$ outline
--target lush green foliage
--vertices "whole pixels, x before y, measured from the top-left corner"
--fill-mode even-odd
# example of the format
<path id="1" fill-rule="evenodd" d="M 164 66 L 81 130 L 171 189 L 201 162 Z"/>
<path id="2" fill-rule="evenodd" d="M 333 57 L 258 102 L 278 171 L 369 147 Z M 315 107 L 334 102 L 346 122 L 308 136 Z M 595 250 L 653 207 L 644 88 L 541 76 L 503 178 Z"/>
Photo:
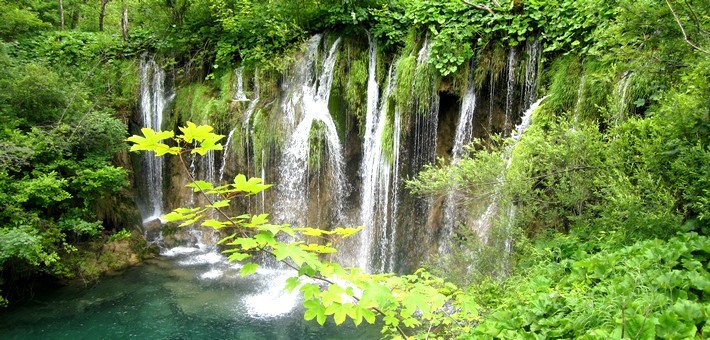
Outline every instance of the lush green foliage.
<path id="1" fill-rule="evenodd" d="M 481 292 L 487 298 L 486 305 L 492 309 L 483 322 L 473 329 L 470 336 L 485 338 L 513 338 L 522 336 L 540 338 L 634 338 L 641 339 L 702 337 L 710 332 L 710 326 L 706 322 L 710 314 L 708 295 L 710 276 L 706 265 L 710 257 L 710 241 L 707 237 L 691 233 L 677 236 L 665 241 L 656 239 L 638 242 L 630 246 L 619 248 L 607 242 L 614 235 L 600 234 L 596 243 L 590 244 L 574 235 L 555 235 L 546 240 L 540 240 L 526 261 L 535 265 L 529 270 L 512 277 L 502 286 L 494 291 L 501 293 Z"/>
<path id="2" fill-rule="evenodd" d="M 78 32 L 40 32 L 40 27 L 27 24 L 0 28 L 0 34 L 7 40 L 23 38 L 0 44 L 0 114 L 4 118 L 0 125 L 0 252 L 1 283 L 6 295 L 16 297 L 26 293 L 21 280 L 32 280 L 32 276 L 41 273 L 63 278 L 93 278 L 99 273 L 88 274 L 81 268 L 97 261 L 95 251 L 100 250 L 113 231 L 132 226 L 134 219 L 125 190 L 128 184 L 127 171 L 113 162 L 118 154 L 125 149 L 121 142 L 127 134 L 126 118 L 134 105 L 136 78 L 127 74 L 137 74 L 132 61 L 121 59 L 134 54 L 136 46 L 121 43 L 108 35 Z M 44 20 L 39 2 L 7 5 L 3 1 L 2 6 L 14 6 L 27 13 L 34 13 L 33 20 Z M 41 29 L 50 29 L 52 24 L 42 21 Z M 13 20 L 30 20 L 17 15 Z M 3 16 L 15 13 L 3 11 Z"/>

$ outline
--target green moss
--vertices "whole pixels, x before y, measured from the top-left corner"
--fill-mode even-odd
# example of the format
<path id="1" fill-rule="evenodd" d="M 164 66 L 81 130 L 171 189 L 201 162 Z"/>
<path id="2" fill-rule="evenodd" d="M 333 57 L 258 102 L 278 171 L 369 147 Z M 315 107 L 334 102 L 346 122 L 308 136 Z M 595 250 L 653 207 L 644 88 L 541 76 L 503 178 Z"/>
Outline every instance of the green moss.
<path id="1" fill-rule="evenodd" d="M 236 78 L 234 71 L 230 70 L 231 71 L 220 71 L 220 74 L 215 74 L 216 86 L 219 92 L 220 98 L 225 101 L 230 101 L 232 97 L 235 90 Z"/>
<path id="2" fill-rule="evenodd" d="M 324 123 L 316 120 L 313 124 L 309 133 L 309 143 L 308 166 L 309 173 L 317 173 L 321 168 L 326 145 L 325 127 Z"/>
<path id="3" fill-rule="evenodd" d="M 476 65 L 474 76 L 474 81 L 476 85 L 476 89 L 480 90 L 483 86 L 485 79 L 490 78 L 490 82 L 497 83 L 506 65 L 506 50 L 502 45 L 494 44 L 489 44 L 487 48 L 484 48 L 480 53 Z"/>
<path id="4" fill-rule="evenodd" d="M 396 84 L 393 95 L 396 104 L 396 108 L 402 112 L 404 116 L 408 116 L 411 111 L 413 111 L 414 101 L 412 97 L 411 88 L 414 79 L 416 68 L 416 57 L 412 55 L 397 60 L 396 71 Z"/>
<path id="5" fill-rule="evenodd" d="M 607 106 L 607 101 L 611 92 L 614 77 L 613 70 L 601 63 L 595 60 L 585 60 L 584 65 L 584 81 L 583 90 L 581 94 L 582 98 L 577 114 L 579 120 L 595 120 L 599 118 L 599 108 Z"/>
<path id="6" fill-rule="evenodd" d="M 417 65 L 414 79 L 412 96 L 416 101 L 417 112 L 421 115 L 425 115 L 429 114 L 431 103 L 431 98 L 433 93 L 438 87 L 439 78 L 435 69 L 432 65 L 427 63 L 428 64 L 421 64 Z"/>
<path id="7" fill-rule="evenodd" d="M 395 150 L 394 149 L 394 119 L 396 107 L 395 99 L 389 98 L 385 106 L 385 120 L 385 125 L 382 134 L 382 152 L 384 158 L 388 164 L 393 164 Z"/>
<path id="8" fill-rule="evenodd" d="M 264 109 L 260 109 L 254 112 L 252 123 L 253 134 L 252 135 L 252 148 L 254 164 L 260 164 L 263 162 L 268 162 L 268 159 L 262 159 L 262 153 L 264 157 L 268 157 L 271 149 L 279 149 L 283 143 L 283 132 L 278 129 L 273 129 L 277 124 L 271 120 L 273 115 L 269 115 L 269 111 Z"/>
<path id="9" fill-rule="evenodd" d="M 211 98 L 209 95 L 209 88 L 205 85 L 201 83 L 193 83 L 182 87 L 177 90 L 174 103 L 174 116 L 173 116 L 177 123 L 188 121 L 193 121 L 202 122 L 202 110 L 207 104 Z"/>
<path id="10" fill-rule="evenodd" d="M 362 135 L 364 134 L 365 119 L 367 107 L 367 89 L 368 69 L 367 60 L 363 61 L 361 55 L 360 58 L 353 60 L 347 74 L 347 79 L 344 94 L 344 98 L 346 105 L 348 115 L 354 116 L 359 123 L 360 129 L 359 134 Z"/>
<path id="11" fill-rule="evenodd" d="M 181 124 L 187 121 L 191 121 L 197 123 L 210 123 L 219 130 L 227 130 L 233 124 L 230 120 L 230 111 L 231 95 L 229 91 L 229 87 L 224 84 L 228 82 L 230 77 L 227 75 L 218 79 L 224 80 L 213 84 L 205 83 L 195 83 L 183 86 L 177 90 L 174 106 L 173 124 Z M 218 89 L 224 88 L 228 90 L 222 91 Z M 216 85 L 219 87 L 214 87 L 209 85 Z"/>
<path id="12" fill-rule="evenodd" d="M 549 72 L 550 83 L 548 91 L 550 95 L 546 103 L 554 112 L 563 112 L 573 110 L 576 104 L 579 85 L 582 77 L 582 65 L 579 61 L 576 56 L 569 55 L 555 60 Z"/>

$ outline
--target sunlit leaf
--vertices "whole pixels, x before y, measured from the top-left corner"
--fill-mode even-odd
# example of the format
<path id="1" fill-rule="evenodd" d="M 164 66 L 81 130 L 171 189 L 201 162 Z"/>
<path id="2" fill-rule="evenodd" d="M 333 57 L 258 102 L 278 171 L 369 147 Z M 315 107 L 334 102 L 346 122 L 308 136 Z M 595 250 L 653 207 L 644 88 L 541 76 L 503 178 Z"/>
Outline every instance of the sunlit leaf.
<path id="1" fill-rule="evenodd" d="M 236 262 L 244 260 L 251 257 L 251 255 L 249 254 L 237 252 L 235 252 L 228 257 L 228 261 L 231 262 Z"/>
<path id="2" fill-rule="evenodd" d="M 255 273 L 259 266 L 258 264 L 254 263 L 247 263 L 241 268 L 240 273 L 241 276 L 244 277 L 251 274 Z"/>

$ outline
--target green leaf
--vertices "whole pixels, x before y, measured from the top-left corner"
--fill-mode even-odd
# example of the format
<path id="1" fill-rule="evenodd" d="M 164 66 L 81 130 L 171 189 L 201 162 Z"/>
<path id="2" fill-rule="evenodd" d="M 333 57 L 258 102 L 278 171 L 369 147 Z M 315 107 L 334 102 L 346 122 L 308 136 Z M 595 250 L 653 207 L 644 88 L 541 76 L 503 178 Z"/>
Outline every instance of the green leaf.
<path id="1" fill-rule="evenodd" d="M 285 284 L 284 290 L 285 290 L 290 293 L 291 292 L 297 287 L 301 284 L 299 277 L 289 277 L 286 281 L 286 286 Z"/>
<path id="2" fill-rule="evenodd" d="M 336 302 L 328 306 L 325 311 L 325 315 L 333 315 L 334 320 L 337 326 L 338 325 L 342 324 L 345 320 L 349 310 L 351 309 L 353 305 L 349 303 L 345 303 L 341 304 Z"/>
<path id="3" fill-rule="evenodd" d="M 213 184 L 209 182 L 198 180 L 195 181 L 186 185 L 186 187 L 193 188 L 193 192 L 197 193 L 197 192 L 210 190 L 214 188 Z"/>
<path id="4" fill-rule="evenodd" d="M 342 296 L 345 292 L 345 289 L 340 286 L 336 284 L 331 284 L 326 291 L 321 292 L 321 301 L 323 305 L 327 307 L 335 303 L 342 303 Z"/>
<path id="5" fill-rule="evenodd" d="M 162 219 L 168 222 L 173 222 L 178 221 L 184 219 L 184 215 L 179 213 L 175 211 L 174 211 L 162 216 Z"/>
<path id="6" fill-rule="evenodd" d="M 412 292 L 403 298 L 401 303 L 403 308 L 401 313 L 403 317 L 408 317 L 412 315 L 416 312 L 417 308 L 421 310 L 425 315 L 431 312 L 431 308 L 427 300 L 427 296 L 415 291 L 416 292 Z"/>
<path id="7" fill-rule="evenodd" d="M 231 262 L 236 262 L 244 260 L 251 257 L 251 255 L 249 254 L 237 252 L 235 252 L 228 257 L 228 261 Z"/>
<path id="8" fill-rule="evenodd" d="M 301 245 L 301 248 L 307 251 L 321 254 L 334 253 L 338 251 L 334 248 L 333 248 L 328 245 L 320 245 L 312 243 L 311 244 L 305 245 Z"/>
<path id="9" fill-rule="evenodd" d="M 187 126 L 178 128 L 183 132 L 183 135 L 177 136 L 182 139 L 187 143 L 191 143 L 195 140 L 199 142 L 203 141 L 209 135 L 213 129 L 213 127 L 206 125 L 198 126 L 194 123 L 187 121 Z"/>
<path id="10" fill-rule="evenodd" d="M 214 208 L 222 208 L 230 206 L 231 200 L 227 199 L 225 200 L 223 200 L 217 201 L 210 205 L 207 205 L 207 207 Z"/>
<path id="11" fill-rule="evenodd" d="M 258 225 L 257 229 L 261 231 L 265 231 L 269 232 L 274 235 L 275 235 L 280 231 L 282 230 L 282 226 L 281 225 L 261 224 L 263 225 Z"/>
<path id="12" fill-rule="evenodd" d="M 131 146 L 130 151 L 151 151 L 156 152 L 156 155 L 161 156 L 167 153 L 178 154 L 180 149 L 175 147 L 171 148 L 165 144 L 159 142 L 164 139 L 170 138 L 174 135 L 172 131 L 161 131 L 157 132 L 149 128 L 142 128 L 141 131 L 145 137 L 134 135 L 125 140 L 134 144 Z"/>
<path id="13" fill-rule="evenodd" d="M 268 222 L 268 214 L 260 214 L 258 215 L 254 215 L 251 220 L 248 226 L 253 227 L 257 226 L 262 225 Z"/>
<path id="14" fill-rule="evenodd" d="M 331 233 L 337 235 L 341 236 L 344 238 L 351 236 L 365 228 L 365 226 L 360 226 L 356 228 L 345 228 L 339 227 L 333 230 Z"/>
<path id="15" fill-rule="evenodd" d="M 377 307 L 381 309 L 388 306 L 396 301 L 390 289 L 384 285 L 378 282 L 373 281 L 369 281 L 364 284 L 363 293 L 360 299 L 360 305 L 366 308 Z"/>
<path id="16" fill-rule="evenodd" d="M 320 287 L 319 285 L 311 283 L 306 283 L 301 286 L 300 290 L 303 295 L 304 299 L 306 299 L 306 300 L 318 297 L 321 292 Z"/>
<path id="17" fill-rule="evenodd" d="M 294 228 L 294 230 L 306 236 L 314 236 L 319 237 L 325 234 L 330 234 L 330 232 L 323 230 L 315 228 L 307 227 L 301 227 L 297 228 Z"/>
<path id="18" fill-rule="evenodd" d="M 244 277 L 255 273 L 259 266 L 258 264 L 254 263 L 247 263 L 241 268 L 240 273 L 241 276 Z"/>
<path id="19" fill-rule="evenodd" d="M 370 324 L 374 324 L 376 320 L 376 318 L 375 313 L 371 310 L 367 308 L 361 308 L 360 311 L 365 320 Z"/>
<path id="20" fill-rule="evenodd" d="M 273 253 L 276 257 L 276 261 L 282 261 L 289 257 L 297 266 L 301 266 L 304 263 L 307 252 L 300 248 L 300 242 L 295 242 L 288 244 L 283 244 L 278 246 L 274 245 L 275 249 L 274 249 Z"/>
<path id="21" fill-rule="evenodd" d="M 202 223 L 202 226 L 209 227 L 216 229 L 219 229 L 224 227 L 229 222 L 221 222 L 217 220 L 211 219 L 209 220 L 207 220 Z"/>
<path id="22" fill-rule="evenodd" d="M 260 244 L 257 240 L 253 238 L 244 237 L 242 238 L 238 238 L 227 244 L 230 245 L 236 245 L 240 246 L 242 250 L 250 250 L 255 248 L 259 246 Z"/>
<path id="23" fill-rule="evenodd" d="M 232 235 L 227 236 L 223 238 L 217 242 L 217 245 L 220 245 L 236 237 L 236 234 L 232 234 Z"/>
<path id="24" fill-rule="evenodd" d="M 260 246 L 273 246 L 276 242 L 276 241 L 272 232 L 266 231 L 262 231 L 254 236 L 253 239 L 257 241 Z"/>
<path id="25" fill-rule="evenodd" d="M 626 330 L 625 330 L 629 336 L 635 339 L 655 339 L 656 335 L 655 330 L 655 321 L 641 315 L 636 314 L 636 315 L 631 316 L 626 319 L 627 323 Z"/>
<path id="26" fill-rule="evenodd" d="M 315 318 L 320 325 L 324 325 L 325 321 L 326 321 L 327 317 L 325 313 L 326 309 L 318 300 L 312 299 L 313 300 L 308 300 L 304 302 L 304 306 L 306 310 L 304 314 L 304 319 L 308 321 Z"/>

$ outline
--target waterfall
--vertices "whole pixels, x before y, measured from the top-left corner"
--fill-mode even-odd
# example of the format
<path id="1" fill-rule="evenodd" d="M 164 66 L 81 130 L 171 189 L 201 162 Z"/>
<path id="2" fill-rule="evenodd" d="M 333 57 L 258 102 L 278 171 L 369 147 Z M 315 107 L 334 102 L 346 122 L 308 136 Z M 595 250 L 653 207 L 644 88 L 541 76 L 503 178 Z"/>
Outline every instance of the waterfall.
<path id="1" fill-rule="evenodd" d="M 140 62 L 140 122 L 142 126 L 156 130 L 162 130 L 163 118 L 165 107 L 171 98 L 166 94 L 165 85 L 165 73 L 155 62 L 152 58 L 148 59 L 145 55 Z M 149 221 L 160 217 L 163 213 L 163 183 L 164 161 L 164 157 L 157 157 L 152 153 L 146 152 L 142 154 L 142 164 L 147 194 L 147 200 L 151 206 L 144 221 Z"/>
<path id="2" fill-rule="evenodd" d="M 538 83 L 538 67 L 541 57 L 542 50 L 540 47 L 540 41 L 537 39 L 526 41 L 526 52 L 527 58 L 525 64 L 525 70 L 523 86 L 521 90 L 521 96 L 523 103 L 522 107 L 529 108 L 535 101 Z"/>
<path id="3" fill-rule="evenodd" d="M 632 75 L 631 71 L 625 71 L 622 78 L 619 82 L 615 91 L 615 97 L 617 98 L 618 102 L 617 110 L 615 119 L 617 124 L 622 121 L 626 118 L 627 104 L 627 96 L 628 88 L 631 82 Z"/>
<path id="4" fill-rule="evenodd" d="M 417 173 L 425 165 L 431 164 L 435 159 L 436 155 L 436 149 L 439 107 L 440 103 L 437 86 L 433 85 L 431 89 L 429 106 L 427 112 L 422 112 L 420 108 L 417 109 L 415 123 L 415 146 L 414 169 Z M 428 64 L 430 55 L 430 42 L 427 37 L 422 47 L 418 53 L 417 64 L 417 72 L 427 72 L 426 68 Z M 412 97 L 419 95 L 414 93 L 415 84 L 412 84 Z"/>
<path id="5" fill-rule="evenodd" d="M 474 69 L 472 66 L 468 79 L 468 83 L 466 91 L 462 101 L 461 109 L 454 140 L 454 145 L 452 151 L 452 163 L 459 159 L 460 159 L 463 154 L 463 147 L 471 142 L 473 138 L 474 118 L 474 113 L 476 106 L 476 98 L 474 80 Z"/>
<path id="6" fill-rule="evenodd" d="M 255 111 L 256 105 L 260 102 L 259 84 L 258 75 L 258 71 L 256 68 L 254 71 L 254 87 L 253 89 L 254 99 L 250 102 L 244 115 L 244 119 L 242 123 L 242 128 L 245 133 L 250 132 L 251 117 Z M 249 137 L 252 133 L 248 133 Z"/>
<path id="7" fill-rule="evenodd" d="M 231 144 L 232 137 L 236 129 L 232 129 L 228 134 L 227 139 L 224 145 L 224 148 L 222 154 L 222 160 L 221 165 L 219 170 L 219 174 L 218 178 L 220 184 L 223 180 L 224 170 L 227 163 L 229 153 L 229 148 Z"/>
<path id="8" fill-rule="evenodd" d="M 336 61 L 340 37 L 334 42 L 322 64 L 319 76 L 316 77 L 317 51 L 321 37 L 317 34 L 308 44 L 307 56 L 304 65 L 305 73 L 301 78 L 301 84 L 292 92 L 284 111 L 285 123 L 291 124 L 296 122 L 297 114 L 300 113 L 300 120 L 291 134 L 287 143 L 279 168 L 281 178 L 277 206 L 277 211 L 284 222 L 299 223 L 305 222 L 302 208 L 308 206 L 309 188 L 309 170 L 320 173 L 321 169 L 309 169 L 310 139 L 312 129 L 316 123 L 322 127 L 327 148 L 327 167 L 329 184 L 325 191 L 331 197 L 329 209 L 335 214 L 340 214 L 342 210 L 342 199 L 344 191 L 344 182 L 342 149 L 336 127 L 328 108 L 328 104 L 332 82 L 334 65 Z M 316 196 L 322 192 L 316 187 Z"/>
<path id="9" fill-rule="evenodd" d="M 574 109 L 574 114 L 573 118 L 574 120 L 573 124 L 573 129 L 579 122 L 579 112 L 583 102 L 583 97 L 586 78 L 586 74 L 583 74 L 580 80 L 580 83 L 577 90 L 577 98 L 576 103 Z"/>
<path id="10" fill-rule="evenodd" d="M 251 126 L 251 118 L 260 100 L 259 94 L 258 77 L 258 70 L 255 69 L 254 74 L 254 84 L 253 93 L 254 97 L 251 101 L 244 95 L 243 88 L 243 67 L 239 67 L 235 71 L 238 81 L 237 92 L 235 95 L 235 99 L 238 93 L 242 93 L 244 99 L 239 101 L 250 101 L 244 114 L 241 130 L 241 138 L 242 146 L 246 152 L 247 160 L 249 154 L 248 150 L 253 133 L 253 129 Z M 224 145 L 224 149 L 222 153 L 222 159 L 218 174 L 219 174 L 218 179 L 220 183 L 223 181 L 225 167 L 228 163 L 230 155 L 229 150 L 233 135 L 237 128 L 233 128 L 228 134 L 227 140 Z"/>
<path id="11" fill-rule="evenodd" d="M 510 48 L 507 61 L 507 81 L 506 92 L 505 113 L 504 132 L 504 136 L 509 136 L 511 132 L 511 128 L 513 120 L 513 109 L 514 111 L 513 102 L 514 93 L 515 77 L 515 72 L 516 52 L 514 48 Z"/>
<path id="12" fill-rule="evenodd" d="M 365 132 L 363 144 L 363 157 L 361 161 L 360 172 L 363 179 L 361 186 L 361 204 L 360 221 L 366 228 L 360 234 L 360 248 L 358 256 L 358 266 L 363 269 L 374 270 L 371 257 L 373 248 L 380 247 L 380 254 L 389 254 L 380 262 L 380 271 L 391 270 L 394 259 L 394 243 L 395 230 L 397 198 L 396 185 L 398 181 L 399 145 L 401 130 L 400 118 L 396 114 L 393 129 L 393 160 L 389 161 L 385 158 L 384 149 L 385 127 L 387 123 L 386 104 L 394 88 L 394 77 L 393 64 L 389 69 L 386 88 L 381 101 L 379 97 L 379 87 L 376 80 L 377 56 L 377 43 L 370 38 L 369 53 L 367 97 L 367 108 L 365 120 Z M 381 237 L 376 240 L 374 236 L 377 231 Z"/>
<path id="13" fill-rule="evenodd" d="M 529 127 L 532 121 L 532 116 L 543 100 L 547 98 L 547 95 L 532 104 L 524 113 L 520 124 L 516 126 L 516 127 L 510 138 L 513 140 L 513 143 L 506 148 L 503 154 L 503 157 L 506 162 L 506 171 L 509 169 L 512 163 L 512 153 L 526 129 Z M 502 173 L 497 180 L 497 182 L 491 202 L 482 216 L 476 222 L 478 236 L 483 240 L 487 240 L 487 235 L 493 218 L 498 209 L 498 204 L 500 192 L 500 186 L 503 182 L 505 173 Z M 509 218 L 512 219 L 511 213 L 509 210 Z"/>
<path id="14" fill-rule="evenodd" d="M 468 82 L 465 94 L 462 101 L 461 108 L 454 139 L 454 145 L 452 150 L 451 163 L 453 165 L 457 163 L 461 158 L 464 152 L 464 147 L 471 142 L 473 138 L 474 118 L 474 114 L 476 106 L 476 97 L 474 79 L 474 67 L 471 67 L 468 78 Z M 444 219 L 442 225 L 442 229 L 441 242 L 439 248 L 439 253 L 450 254 L 450 238 L 453 234 L 457 216 L 455 201 L 454 191 L 450 191 L 445 199 L 444 206 Z"/>
<path id="15" fill-rule="evenodd" d="M 246 95 L 243 88 L 243 70 L 244 68 L 245 67 L 241 66 L 234 70 L 236 81 L 236 86 L 235 93 L 232 99 L 232 101 L 247 101 L 249 100 Z"/>
<path id="16" fill-rule="evenodd" d="M 491 134 L 492 136 L 493 130 L 493 114 L 494 100 L 495 90 L 496 80 L 495 82 L 494 77 L 491 73 L 491 75 L 489 75 L 489 100 L 488 115 L 487 130 L 489 134 L 489 139 Z"/>

